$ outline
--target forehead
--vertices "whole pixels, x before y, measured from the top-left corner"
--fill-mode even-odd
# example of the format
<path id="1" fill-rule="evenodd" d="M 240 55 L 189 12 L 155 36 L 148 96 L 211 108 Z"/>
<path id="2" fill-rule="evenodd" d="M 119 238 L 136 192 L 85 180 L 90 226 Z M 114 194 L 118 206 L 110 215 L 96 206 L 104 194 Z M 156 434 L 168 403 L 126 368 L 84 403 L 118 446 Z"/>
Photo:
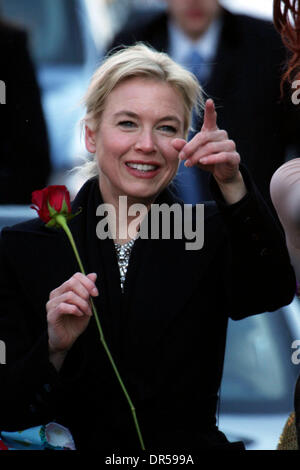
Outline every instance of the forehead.
<path id="1" fill-rule="evenodd" d="M 150 110 L 154 114 L 159 114 L 171 111 L 183 119 L 184 111 L 184 102 L 181 93 L 174 87 L 166 82 L 157 79 L 140 77 L 133 77 L 123 81 L 115 87 L 107 97 L 105 105 L 104 112 L 114 113 L 125 107 L 135 112 L 138 111 L 140 112 Z"/>

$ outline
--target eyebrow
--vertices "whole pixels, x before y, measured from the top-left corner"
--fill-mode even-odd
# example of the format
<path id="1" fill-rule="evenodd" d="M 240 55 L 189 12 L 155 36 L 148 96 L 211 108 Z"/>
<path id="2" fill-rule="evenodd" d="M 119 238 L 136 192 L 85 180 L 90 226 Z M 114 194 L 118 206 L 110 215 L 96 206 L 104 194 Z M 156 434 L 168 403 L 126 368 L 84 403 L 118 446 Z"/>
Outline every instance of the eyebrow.
<path id="1" fill-rule="evenodd" d="M 123 110 L 114 114 L 115 117 L 118 117 L 122 115 L 126 115 L 126 116 L 138 119 L 140 117 L 135 113 L 131 111 Z M 182 124 L 179 118 L 173 115 L 168 115 L 158 120 L 160 121 L 157 122 L 168 121 L 175 121 L 180 125 Z"/>

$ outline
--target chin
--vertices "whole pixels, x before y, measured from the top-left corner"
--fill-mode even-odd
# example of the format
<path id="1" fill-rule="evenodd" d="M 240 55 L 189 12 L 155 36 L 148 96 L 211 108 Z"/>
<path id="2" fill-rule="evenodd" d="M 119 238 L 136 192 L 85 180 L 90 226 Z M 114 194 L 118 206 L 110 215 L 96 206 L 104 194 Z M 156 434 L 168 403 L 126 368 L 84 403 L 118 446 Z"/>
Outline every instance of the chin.
<path id="1" fill-rule="evenodd" d="M 145 202 L 154 200 L 157 196 L 158 193 L 156 192 L 142 191 L 132 191 L 125 194 L 128 198 L 142 202 Z"/>
<path id="2" fill-rule="evenodd" d="M 129 191 L 124 191 L 123 194 L 129 198 L 139 201 L 143 202 L 146 201 L 154 200 L 161 191 L 161 189 L 157 188 L 151 188 L 153 189 L 145 188 L 131 188 L 127 190 Z"/>

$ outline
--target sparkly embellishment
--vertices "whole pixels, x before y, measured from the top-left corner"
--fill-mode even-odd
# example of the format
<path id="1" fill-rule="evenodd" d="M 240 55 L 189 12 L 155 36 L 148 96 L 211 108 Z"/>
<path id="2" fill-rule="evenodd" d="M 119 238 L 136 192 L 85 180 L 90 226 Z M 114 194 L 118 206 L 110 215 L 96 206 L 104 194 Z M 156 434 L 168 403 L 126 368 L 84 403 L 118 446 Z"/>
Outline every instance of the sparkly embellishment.
<path id="1" fill-rule="evenodd" d="M 127 270 L 128 268 L 130 255 L 135 241 L 135 239 L 133 239 L 128 242 L 122 245 L 117 243 L 114 243 L 117 255 L 120 274 L 120 283 L 122 292 L 124 292 L 124 286 Z"/>

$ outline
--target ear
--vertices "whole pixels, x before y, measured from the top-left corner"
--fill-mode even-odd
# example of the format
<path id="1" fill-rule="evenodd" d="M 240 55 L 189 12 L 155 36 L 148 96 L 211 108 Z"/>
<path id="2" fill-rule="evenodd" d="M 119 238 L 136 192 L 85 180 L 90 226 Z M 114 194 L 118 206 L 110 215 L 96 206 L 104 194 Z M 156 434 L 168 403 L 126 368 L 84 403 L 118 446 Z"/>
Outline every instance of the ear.
<path id="1" fill-rule="evenodd" d="M 91 129 L 90 128 L 88 125 L 85 125 L 85 145 L 88 152 L 92 153 L 96 153 L 96 132 Z"/>

